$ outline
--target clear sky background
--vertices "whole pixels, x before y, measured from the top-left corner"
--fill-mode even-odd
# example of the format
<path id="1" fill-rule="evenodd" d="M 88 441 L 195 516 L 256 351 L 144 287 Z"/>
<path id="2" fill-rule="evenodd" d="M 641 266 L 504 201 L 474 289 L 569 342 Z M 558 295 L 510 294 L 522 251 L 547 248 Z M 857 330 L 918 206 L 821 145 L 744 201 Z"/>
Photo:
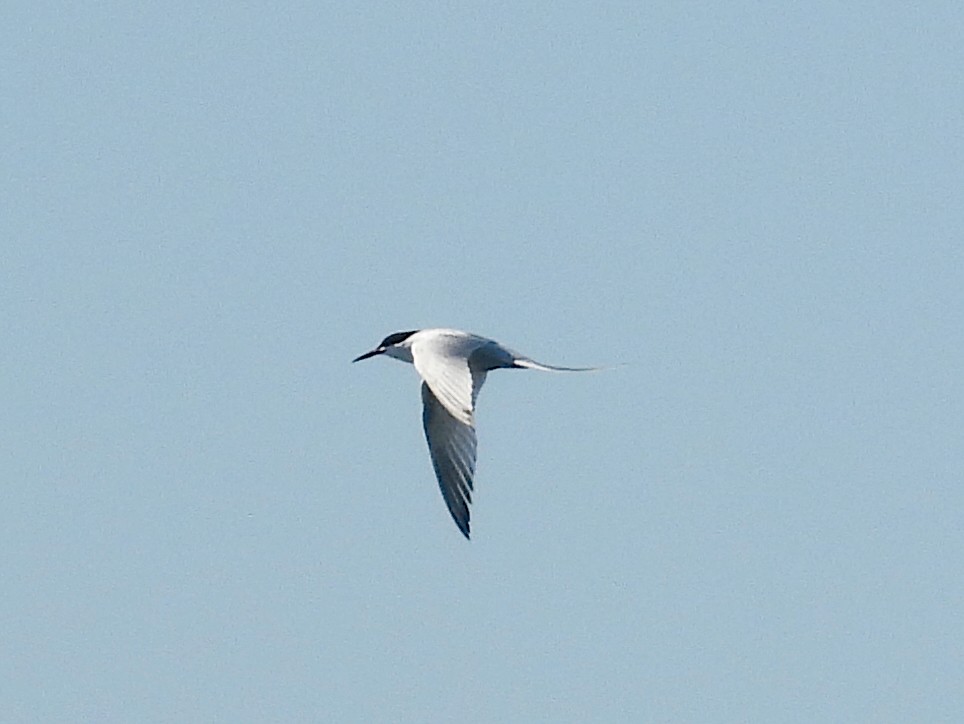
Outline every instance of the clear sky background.
<path id="1" fill-rule="evenodd" d="M 0 30 L 0 485 L 0 717 L 5 721 L 567 721 L 764 722 L 964 721 L 964 10 L 959 2 L 784 5 L 644 3 L 236 5 L 9 3 Z M 439 495 L 422 435 L 418 380 L 412 367 L 385 359 L 349 364 L 391 331 L 447 325 L 487 335 L 549 364 L 627 364 L 596 376 L 493 372 L 480 399 L 478 471 L 471 543 L 460 537 Z"/>

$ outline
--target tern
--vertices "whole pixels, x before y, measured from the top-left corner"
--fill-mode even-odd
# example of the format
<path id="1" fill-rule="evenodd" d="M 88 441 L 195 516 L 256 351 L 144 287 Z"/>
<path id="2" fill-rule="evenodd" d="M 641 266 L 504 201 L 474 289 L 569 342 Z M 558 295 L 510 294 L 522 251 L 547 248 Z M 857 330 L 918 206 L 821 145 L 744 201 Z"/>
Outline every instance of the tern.
<path id="1" fill-rule="evenodd" d="M 376 348 L 355 358 L 353 363 L 383 354 L 395 359 L 413 364 L 422 381 L 423 426 L 432 462 L 443 498 L 454 521 L 464 536 L 470 539 L 470 515 L 476 459 L 477 441 L 474 418 L 477 397 L 489 371 L 497 369 L 531 369 L 556 372 L 586 372 L 601 369 L 594 367 L 560 367 L 539 363 L 490 339 L 454 329 L 432 328 L 394 333 L 384 338 Z"/>

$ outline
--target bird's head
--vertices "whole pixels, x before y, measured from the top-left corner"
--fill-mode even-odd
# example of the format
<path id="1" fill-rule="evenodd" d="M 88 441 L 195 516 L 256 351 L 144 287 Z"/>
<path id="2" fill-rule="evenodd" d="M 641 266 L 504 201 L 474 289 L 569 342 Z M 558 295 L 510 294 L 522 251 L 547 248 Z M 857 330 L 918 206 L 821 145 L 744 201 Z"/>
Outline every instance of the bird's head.
<path id="1" fill-rule="evenodd" d="M 411 331 L 399 332 L 391 334 L 382 340 L 376 348 L 357 357 L 352 362 L 356 362 L 382 354 L 386 354 L 391 357 L 405 361 L 411 362 L 412 358 L 410 348 L 411 341 L 410 337 L 418 331 L 416 329 Z"/>

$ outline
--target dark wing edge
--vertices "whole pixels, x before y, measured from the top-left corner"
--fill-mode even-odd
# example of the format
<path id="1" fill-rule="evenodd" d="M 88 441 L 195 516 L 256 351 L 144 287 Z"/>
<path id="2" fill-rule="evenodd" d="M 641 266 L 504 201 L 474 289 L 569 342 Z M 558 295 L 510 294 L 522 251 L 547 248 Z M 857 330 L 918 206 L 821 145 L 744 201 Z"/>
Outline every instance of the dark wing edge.
<path id="1" fill-rule="evenodd" d="M 437 399 L 427 384 L 423 382 L 421 388 L 423 403 L 423 426 L 432 462 L 443 498 L 454 521 L 464 536 L 470 540 L 470 517 L 469 506 L 472 501 L 473 480 L 475 467 L 477 440 L 474 428 L 454 418 Z"/>

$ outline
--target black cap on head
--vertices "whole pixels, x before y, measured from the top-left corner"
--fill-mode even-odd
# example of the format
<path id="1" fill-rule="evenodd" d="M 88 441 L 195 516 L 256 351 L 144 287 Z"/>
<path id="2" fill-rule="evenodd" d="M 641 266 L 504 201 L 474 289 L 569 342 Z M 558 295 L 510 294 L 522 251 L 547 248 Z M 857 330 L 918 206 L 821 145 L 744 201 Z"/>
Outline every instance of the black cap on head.
<path id="1" fill-rule="evenodd" d="M 411 331 L 399 332 L 388 335 L 379 345 L 380 348 L 393 346 L 400 343 L 419 330 L 413 330 Z"/>

